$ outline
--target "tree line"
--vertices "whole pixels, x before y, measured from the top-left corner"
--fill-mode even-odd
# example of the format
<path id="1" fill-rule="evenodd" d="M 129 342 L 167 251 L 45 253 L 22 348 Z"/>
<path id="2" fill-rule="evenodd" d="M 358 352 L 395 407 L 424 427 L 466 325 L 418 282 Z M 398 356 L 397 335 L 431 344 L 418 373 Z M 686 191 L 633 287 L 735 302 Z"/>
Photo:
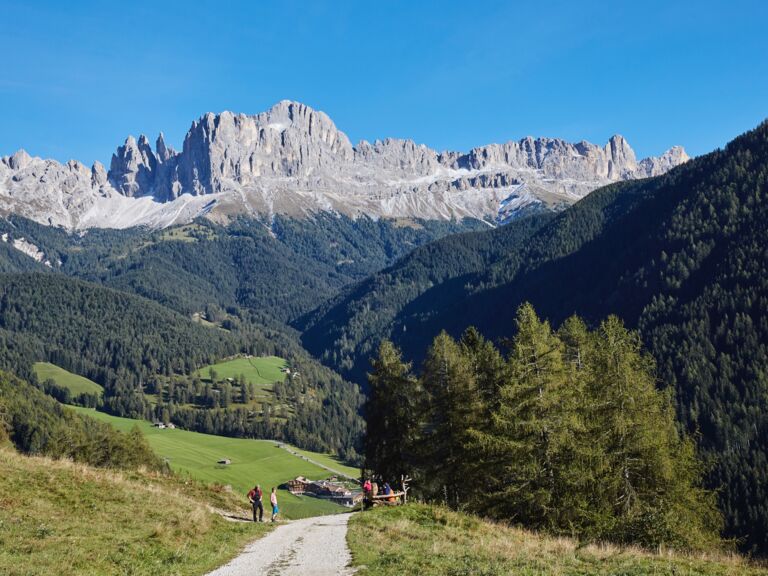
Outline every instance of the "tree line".
<path id="1" fill-rule="evenodd" d="M 701 487 L 703 468 L 696 456 L 693 441 L 678 431 L 670 394 L 657 390 L 654 361 L 643 350 L 637 333 L 627 330 L 619 319 L 611 316 L 591 332 L 579 317 L 568 318 L 557 331 L 539 318 L 530 303 L 519 307 L 515 321 L 515 336 L 506 342 L 506 355 L 470 327 L 457 342 L 444 331 L 432 341 L 418 378 L 392 342 L 382 342 L 369 375 L 369 396 L 365 405 L 367 428 L 365 440 L 365 468 L 391 482 L 407 474 L 413 478 L 413 489 L 421 498 L 532 528 L 583 539 L 702 550 L 718 544 L 722 522 L 714 493 Z"/>
<path id="2" fill-rule="evenodd" d="M 119 432 L 109 425 L 75 413 L 23 380 L 4 372 L 0 372 L 0 444 L 4 438 L 9 440 L 17 450 L 26 454 L 70 459 L 96 466 L 129 469 L 143 467 L 153 470 L 164 471 L 168 468 L 153 452 L 137 427 L 128 433 Z"/>

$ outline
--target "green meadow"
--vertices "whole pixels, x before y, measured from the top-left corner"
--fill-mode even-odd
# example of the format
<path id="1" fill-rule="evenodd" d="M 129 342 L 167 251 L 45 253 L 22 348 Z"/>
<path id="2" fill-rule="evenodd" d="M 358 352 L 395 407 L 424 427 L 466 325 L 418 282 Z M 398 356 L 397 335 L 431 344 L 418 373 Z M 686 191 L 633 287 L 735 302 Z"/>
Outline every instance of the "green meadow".
<path id="1" fill-rule="evenodd" d="M 212 240 L 216 239 L 216 234 L 210 228 L 196 224 L 189 224 L 166 229 L 159 235 L 159 241 L 171 241 L 198 242 L 201 238 L 205 240 Z"/>
<path id="2" fill-rule="evenodd" d="M 282 358 L 274 356 L 264 357 L 243 357 L 222 361 L 215 364 L 206 366 L 196 372 L 203 379 L 209 379 L 211 367 L 215 372 L 218 380 L 230 378 L 238 379 L 242 374 L 248 383 L 252 383 L 261 390 L 266 390 L 275 382 L 283 382 L 286 376 L 282 370 L 287 367 L 286 361 Z"/>
<path id="3" fill-rule="evenodd" d="M 299 475 L 314 479 L 322 479 L 331 476 L 330 472 L 280 447 L 275 441 L 231 438 L 174 429 L 157 429 L 150 422 L 116 417 L 87 408 L 71 407 L 79 412 L 109 423 L 119 430 L 128 431 L 136 425 L 146 437 L 152 448 L 160 457 L 167 458 L 172 469 L 179 473 L 201 481 L 231 486 L 234 491 L 243 495 L 256 483 L 261 484 L 266 496 L 271 488 Z M 346 508 L 329 502 L 310 497 L 298 497 L 282 490 L 278 494 L 279 507 L 286 518 L 299 518 L 318 515 L 344 512 Z M 355 469 L 336 462 L 328 456 L 304 451 L 307 457 L 322 463 L 333 463 L 333 469 L 354 476 L 358 473 Z M 221 459 L 228 459 L 232 462 L 227 465 L 216 464 Z M 265 513 L 268 514 L 268 499 L 266 499 Z"/>
<path id="4" fill-rule="evenodd" d="M 69 389 L 71 393 L 75 396 L 82 393 L 102 394 L 103 390 L 100 385 L 86 378 L 70 372 L 53 364 L 45 362 L 36 362 L 33 367 L 37 376 L 39 381 L 42 382 L 48 379 L 52 379 L 58 386 Z"/>
<path id="5" fill-rule="evenodd" d="M 404 574 L 418 574 L 422 576 L 464 575 L 497 576 L 507 575 L 536 576 L 768 576 L 768 571 L 762 563 L 751 563 L 742 557 L 718 552 L 688 554 L 666 550 L 655 553 L 634 547 L 623 547 L 606 544 L 591 544 L 562 537 L 553 537 L 498 523 L 489 522 L 468 514 L 457 513 L 441 507 L 413 503 L 403 507 L 377 508 L 350 518 L 348 540 L 358 576 L 398 576 Z"/>

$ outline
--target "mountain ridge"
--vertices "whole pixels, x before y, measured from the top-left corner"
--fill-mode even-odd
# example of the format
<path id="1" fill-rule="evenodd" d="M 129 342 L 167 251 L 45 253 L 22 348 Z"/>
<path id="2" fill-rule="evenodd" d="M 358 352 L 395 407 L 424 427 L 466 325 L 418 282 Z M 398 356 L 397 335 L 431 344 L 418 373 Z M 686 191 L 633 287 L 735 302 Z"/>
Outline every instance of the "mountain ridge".
<path id="1" fill-rule="evenodd" d="M 520 140 L 472 148 L 469 152 L 439 151 L 407 139 L 362 140 L 355 146 L 324 112 L 286 99 L 260 114 L 206 113 L 192 123 L 179 152 L 167 145 L 161 132 L 153 149 L 146 135 L 129 136 L 113 155 L 108 170 L 98 161 L 90 168 L 75 159 L 65 163 L 33 157 L 23 150 L 0 158 L 0 214 L 19 214 L 41 223 L 73 229 L 129 227 L 139 225 L 160 228 L 189 221 L 204 214 L 220 222 L 244 213 L 268 220 L 276 214 L 301 217 L 320 212 L 334 212 L 353 217 L 364 215 L 389 218 L 459 219 L 469 217 L 487 221 L 492 225 L 505 223 L 525 211 L 556 209 L 570 204 L 599 187 L 611 182 L 659 175 L 689 159 L 683 148 L 675 146 L 660 156 L 638 160 L 624 137 L 615 134 L 604 147 L 587 142 L 569 143 L 560 139 L 527 137 Z"/>

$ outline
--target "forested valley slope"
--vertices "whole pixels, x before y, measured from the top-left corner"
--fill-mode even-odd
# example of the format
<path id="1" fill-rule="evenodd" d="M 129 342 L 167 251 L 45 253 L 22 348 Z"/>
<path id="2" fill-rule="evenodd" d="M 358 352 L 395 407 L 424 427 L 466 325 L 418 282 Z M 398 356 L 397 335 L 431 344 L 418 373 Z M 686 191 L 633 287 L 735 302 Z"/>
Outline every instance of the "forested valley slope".
<path id="1" fill-rule="evenodd" d="M 415 250 L 392 266 L 354 286 L 299 322 L 303 343 L 312 353 L 354 380 L 362 383 L 368 360 L 382 339 L 389 338 L 402 349 L 406 358 L 420 361 L 433 337 L 445 329 L 456 338 L 470 324 L 496 342 L 512 336 L 517 307 L 527 300 L 556 327 L 575 312 L 593 326 L 612 313 L 637 330 L 657 363 L 659 385 L 674 390 L 678 419 L 683 428 L 697 437 L 700 452 L 711 464 L 707 485 L 719 490 L 721 508 L 726 516 L 726 534 L 745 537 L 745 547 L 768 550 L 768 496 L 764 479 L 768 471 L 768 382 L 765 370 L 768 359 L 768 245 L 765 228 L 768 193 L 768 122 L 717 150 L 653 179 L 612 185 L 597 191 L 561 214 L 517 221 L 501 229 L 449 237 Z"/>

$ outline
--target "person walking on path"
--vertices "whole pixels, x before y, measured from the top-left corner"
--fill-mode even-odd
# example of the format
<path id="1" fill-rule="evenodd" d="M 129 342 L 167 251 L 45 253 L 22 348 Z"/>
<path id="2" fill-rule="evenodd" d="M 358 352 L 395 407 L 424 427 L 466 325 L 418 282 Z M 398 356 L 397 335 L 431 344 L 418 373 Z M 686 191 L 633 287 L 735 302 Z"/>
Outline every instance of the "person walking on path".
<path id="1" fill-rule="evenodd" d="M 272 514 L 271 521 L 275 523 L 279 510 L 277 500 L 276 488 L 273 486 L 270 497 L 270 502 L 272 506 Z"/>
<path id="2" fill-rule="evenodd" d="M 262 502 L 262 490 L 257 483 L 254 488 L 249 491 L 247 495 L 253 509 L 253 522 L 263 522 L 263 518 L 264 510 Z"/>

